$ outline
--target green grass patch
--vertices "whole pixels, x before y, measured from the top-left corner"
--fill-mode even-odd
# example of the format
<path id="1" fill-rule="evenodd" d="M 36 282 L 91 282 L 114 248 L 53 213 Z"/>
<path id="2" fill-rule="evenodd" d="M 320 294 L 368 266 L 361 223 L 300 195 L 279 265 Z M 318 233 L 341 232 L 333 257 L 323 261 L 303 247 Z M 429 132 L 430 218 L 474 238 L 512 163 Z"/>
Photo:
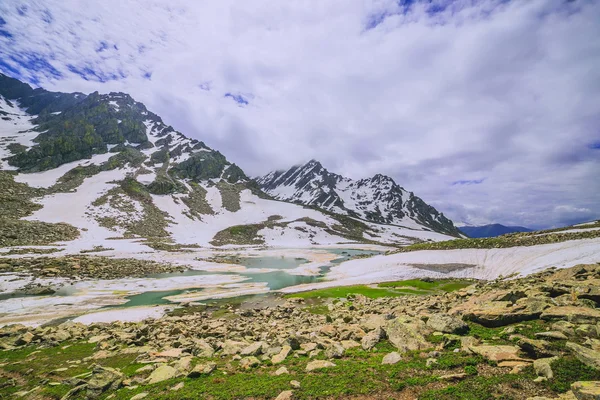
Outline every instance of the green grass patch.
<path id="1" fill-rule="evenodd" d="M 404 294 L 395 291 L 381 288 L 374 288 L 364 285 L 357 285 L 353 286 L 349 286 L 329 288 L 310 291 L 290 294 L 285 296 L 286 298 L 290 298 L 294 297 L 307 299 L 316 298 L 345 298 L 351 295 L 358 294 L 371 298 L 392 297 L 402 296 Z"/>
<path id="2" fill-rule="evenodd" d="M 596 381 L 600 380 L 600 370 L 597 370 L 585 365 L 578 360 L 572 357 L 567 357 L 563 358 L 559 358 L 550 364 L 554 374 L 553 378 L 544 383 L 551 390 L 557 393 L 562 393 L 567 392 L 570 388 L 571 384 L 577 381 Z"/>

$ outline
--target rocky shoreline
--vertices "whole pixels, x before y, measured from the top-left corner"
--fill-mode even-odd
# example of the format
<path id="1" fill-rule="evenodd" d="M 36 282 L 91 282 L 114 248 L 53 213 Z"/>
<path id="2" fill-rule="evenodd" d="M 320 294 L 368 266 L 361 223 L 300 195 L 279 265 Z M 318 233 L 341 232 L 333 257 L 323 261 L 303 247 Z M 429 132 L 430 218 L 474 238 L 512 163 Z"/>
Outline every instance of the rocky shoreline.
<path id="1" fill-rule="evenodd" d="M 600 394 L 600 301 L 600 265 L 583 265 L 563 270 L 552 269 L 523 278 L 478 283 L 454 292 L 424 296 L 385 297 L 372 299 L 360 295 L 308 304 L 303 299 L 290 297 L 283 305 L 255 309 L 224 307 L 214 311 L 190 308 L 179 315 L 135 323 L 102 323 L 86 325 L 67 322 L 55 327 L 30 328 L 16 324 L 0 330 L 0 392 L 21 397 L 76 399 L 81 398 L 186 398 L 214 386 L 225 385 L 241 376 L 253 379 L 273 380 L 271 389 L 258 389 L 248 398 L 343 398 L 361 395 L 361 389 L 348 382 L 345 392 L 319 392 L 308 384 L 315 377 L 344 380 L 350 373 L 343 368 L 369 365 L 372 374 L 396 372 L 387 382 L 381 381 L 363 398 L 375 398 L 379 395 L 396 398 L 485 399 L 501 396 L 505 399 L 597 399 Z M 88 346 L 85 357 L 62 360 L 61 373 L 53 372 L 31 381 L 18 373 L 25 364 L 35 371 L 36 355 L 61 349 L 65 352 L 76 346 Z M 466 396 L 451 389 L 497 381 L 492 392 Z M 9 380 L 20 385 L 17 390 L 11 389 Z M 49 392 L 61 393 L 58 397 L 39 394 Z M 27 354 L 21 358 L 11 356 L 23 351 Z M 233 394 L 214 398 L 240 398 Z M 362 386 L 372 384 L 366 375 Z M 391 385 L 406 373 L 407 377 Z M 169 389 L 173 397 L 164 394 Z"/>
<path id="2" fill-rule="evenodd" d="M 41 257 L 5 258 L 0 259 L 0 273 L 28 273 L 35 277 L 52 278 L 68 278 L 72 280 L 93 279 L 115 279 L 143 277 L 152 274 L 180 272 L 189 269 L 180 265 L 130 258 L 115 258 L 81 255 L 83 256 Z"/>

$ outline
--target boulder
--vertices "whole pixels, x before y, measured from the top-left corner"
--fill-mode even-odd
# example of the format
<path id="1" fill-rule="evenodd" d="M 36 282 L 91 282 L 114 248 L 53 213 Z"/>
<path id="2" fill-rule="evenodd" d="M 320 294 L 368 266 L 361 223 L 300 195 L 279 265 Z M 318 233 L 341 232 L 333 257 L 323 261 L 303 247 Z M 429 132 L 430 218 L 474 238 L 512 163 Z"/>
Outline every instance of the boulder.
<path id="1" fill-rule="evenodd" d="M 419 350 L 423 350 L 431 347 L 431 344 L 427 342 L 424 335 L 430 333 L 430 329 L 426 327 L 424 321 L 410 319 L 403 317 L 399 317 L 387 322 L 384 329 L 389 341 L 400 351 L 403 352 Z"/>
<path id="2" fill-rule="evenodd" d="M 477 346 L 471 346 L 470 350 L 476 354 L 480 355 L 489 360 L 498 362 L 505 361 L 520 361 L 524 360 L 518 355 L 520 349 L 516 346 L 504 345 L 481 345 Z"/>
<path id="3" fill-rule="evenodd" d="M 256 367 L 260 364 L 260 360 L 253 356 L 249 356 L 244 358 L 240 360 L 240 367 L 247 370 Z"/>
<path id="4" fill-rule="evenodd" d="M 283 346 L 280 352 L 274 356 L 273 356 L 271 360 L 273 364 L 278 364 L 284 361 L 292 350 L 290 346 Z"/>
<path id="5" fill-rule="evenodd" d="M 337 343 L 333 343 L 332 345 L 327 348 L 325 353 L 328 359 L 337 358 L 342 358 L 345 352 L 344 348 L 341 344 Z"/>
<path id="6" fill-rule="evenodd" d="M 402 360 L 402 359 L 401 355 L 397 352 L 391 352 L 384 356 L 383 361 L 382 359 L 382 364 L 387 365 L 392 365 L 397 363 Z"/>
<path id="7" fill-rule="evenodd" d="M 371 350 L 379 341 L 385 337 L 385 331 L 380 327 L 378 327 L 368 333 L 363 337 L 361 341 L 361 345 L 364 350 Z"/>
<path id="8" fill-rule="evenodd" d="M 107 367 L 102 367 L 97 365 L 92 369 L 92 374 L 87 384 L 87 394 L 88 398 L 96 398 L 108 390 L 115 390 L 119 388 L 123 382 L 124 376 L 121 372 L 115 369 Z"/>
<path id="9" fill-rule="evenodd" d="M 447 333 L 454 334 L 464 334 L 469 330 L 469 326 L 465 322 L 460 319 L 453 316 L 441 314 L 432 314 L 427 321 L 427 326 L 437 332 Z"/>
<path id="10" fill-rule="evenodd" d="M 571 389 L 577 400 L 600 400 L 600 381 L 591 381 L 583 382 L 585 381 L 580 381 L 572 384 Z"/>
<path id="11" fill-rule="evenodd" d="M 541 314 L 541 318 L 545 320 L 561 320 L 570 322 L 576 324 L 590 323 L 593 324 L 600 322 L 600 310 L 587 307 L 569 306 L 555 306 L 547 309 Z"/>
<path id="12" fill-rule="evenodd" d="M 291 400 L 294 398 L 293 395 L 293 391 L 289 390 L 288 390 L 280 393 L 275 399 L 276 400 Z"/>
<path id="13" fill-rule="evenodd" d="M 203 375 L 208 375 L 212 373 L 217 368 L 217 364 L 213 362 L 209 362 L 207 363 L 203 363 L 197 364 L 187 376 L 187 377 L 191 378 L 195 378 L 199 377 Z"/>
<path id="14" fill-rule="evenodd" d="M 148 384 L 153 384 L 174 378 L 178 375 L 178 371 L 174 367 L 166 365 L 161 365 L 153 371 L 148 378 L 146 382 Z"/>
<path id="15" fill-rule="evenodd" d="M 248 346 L 248 344 L 244 342 L 235 341 L 231 340 L 227 340 L 223 343 L 222 348 L 222 355 L 234 355 L 239 353 Z"/>
<path id="16" fill-rule="evenodd" d="M 210 358 L 214 356 L 215 351 L 212 346 L 207 343 L 206 341 L 202 340 L 195 340 L 193 346 L 193 354 L 197 356 L 198 357 L 206 358 Z"/>
<path id="17" fill-rule="evenodd" d="M 546 357 L 552 355 L 550 351 L 551 344 L 544 340 L 538 340 L 526 338 L 520 338 L 517 343 L 520 348 L 525 352 L 531 356 L 537 358 Z"/>
<path id="18" fill-rule="evenodd" d="M 563 332 L 559 331 L 549 331 L 547 332 L 541 332 L 535 333 L 535 337 L 540 337 L 545 339 L 562 340 L 568 340 L 568 338 Z"/>
<path id="19" fill-rule="evenodd" d="M 178 371 L 179 374 L 184 375 L 191 369 L 192 356 L 187 356 L 181 358 L 177 360 L 170 364 Z"/>
<path id="20" fill-rule="evenodd" d="M 572 342 L 566 342 L 566 348 L 570 350 L 575 356 L 578 359 L 583 363 L 591 367 L 596 369 L 600 369 L 600 352 L 580 345 Z"/>
<path id="21" fill-rule="evenodd" d="M 263 351 L 264 343 L 260 342 L 255 342 L 246 347 L 240 351 L 240 355 L 243 356 L 256 356 L 261 355 Z"/>
<path id="22" fill-rule="evenodd" d="M 557 359 L 557 357 L 551 357 L 549 358 L 542 358 L 534 361 L 533 366 L 535 371 L 538 376 L 544 377 L 547 379 L 553 379 L 553 372 L 551 368 L 551 363 Z"/>
<path id="23" fill-rule="evenodd" d="M 307 364 L 306 371 L 309 372 L 320 369 L 328 368 L 336 366 L 337 365 L 332 362 L 324 360 L 314 360 L 316 361 L 312 361 Z"/>
<path id="24" fill-rule="evenodd" d="M 281 367 L 275 371 L 275 375 L 278 376 L 285 374 L 289 374 L 289 372 L 287 368 L 285 367 Z"/>

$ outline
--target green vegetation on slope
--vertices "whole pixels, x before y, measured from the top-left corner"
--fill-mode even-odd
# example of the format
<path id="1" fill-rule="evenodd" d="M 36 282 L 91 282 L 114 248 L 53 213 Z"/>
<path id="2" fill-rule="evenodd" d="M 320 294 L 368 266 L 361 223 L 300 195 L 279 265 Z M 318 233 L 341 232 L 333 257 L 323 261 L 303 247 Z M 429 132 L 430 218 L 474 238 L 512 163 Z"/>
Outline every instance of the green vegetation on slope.
<path id="1" fill-rule="evenodd" d="M 394 252 L 406 252 L 424 250 L 442 250 L 465 249 L 478 248 L 476 249 L 507 248 L 521 246 L 530 246 L 555 243 L 571 240 L 588 239 L 600 237 L 600 230 L 592 230 L 577 232 L 569 232 L 570 229 L 563 228 L 558 231 L 519 232 L 490 238 L 476 238 L 458 239 L 447 241 L 419 243 L 404 247 L 399 248 Z"/>

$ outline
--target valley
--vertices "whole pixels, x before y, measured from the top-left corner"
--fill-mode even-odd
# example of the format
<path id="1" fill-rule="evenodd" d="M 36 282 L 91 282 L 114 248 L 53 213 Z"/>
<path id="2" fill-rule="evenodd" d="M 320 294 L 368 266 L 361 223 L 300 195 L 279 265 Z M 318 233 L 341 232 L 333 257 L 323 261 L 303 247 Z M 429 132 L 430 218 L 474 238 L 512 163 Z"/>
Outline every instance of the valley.
<path id="1" fill-rule="evenodd" d="M 253 179 L 218 151 L 198 140 L 188 138 L 125 93 L 92 94 L 47 92 L 0 74 L 0 349 L 0 395 L 34 399 L 131 398 L 195 398 L 196 393 L 208 393 L 208 398 L 357 398 L 488 399 L 452 395 L 468 387 L 473 393 L 508 392 L 507 398 L 522 398 L 519 393 L 559 396 L 571 389 L 570 367 L 588 379 L 600 379 L 596 371 L 598 337 L 597 286 L 600 257 L 600 221 L 548 230 L 513 233 L 491 238 L 468 238 L 446 216 L 384 174 L 356 180 L 328 171 L 316 160 Z M 37 377 L 28 376 L 37 361 L 44 363 Z"/>

